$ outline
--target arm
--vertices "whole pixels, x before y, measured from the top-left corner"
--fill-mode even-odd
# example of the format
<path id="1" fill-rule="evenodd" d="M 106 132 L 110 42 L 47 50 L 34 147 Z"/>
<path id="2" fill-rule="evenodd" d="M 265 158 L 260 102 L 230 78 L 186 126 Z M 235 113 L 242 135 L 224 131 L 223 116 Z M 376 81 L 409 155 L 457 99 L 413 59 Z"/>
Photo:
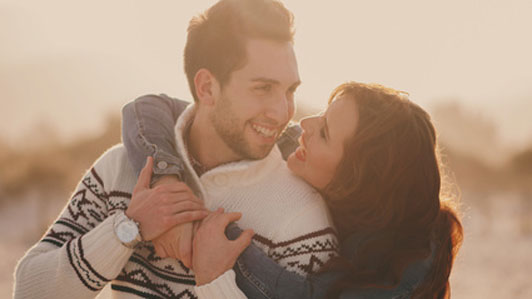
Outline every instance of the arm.
<path id="1" fill-rule="evenodd" d="M 250 244 L 239 257 L 233 269 L 236 274 L 236 282 L 239 288 L 250 298 L 307 298 L 312 299 L 323 298 L 327 298 L 327 291 L 336 279 L 342 275 L 338 272 L 327 272 L 309 275 L 306 278 L 294 272 L 288 270 L 278 264 L 264 253 L 257 245 Z M 242 231 L 238 226 L 232 224 L 227 227 L 226 234 L 230 240 L 234 239 L 239 236 Z"/>
<path id="2" fill-rule="evenodd" d="M 233 240 L 228 240 L 224 233 L 225 227 L 231 222 L 240 219 L 241 213 L 232 213 L 224 214 L 222 207 L 203 220 L 194 238 L 194 247 L 193 262 L 197 286 L 196 285 L 195 290 L 199 298 L 211 299 L 213 298 L 228 299 L 247 298 L 240 290 L 235 282 L 235 277 L 234 273 L 231 269 L 241 252 L 250 244 L 253 234 L 253 230 L 246 230 L 238 237 Z"/>
<path id="3" fill-rule="evenodd" d="M 122 139 L 128 153 L 128 157 L 138 175 L 143 166 L 147 156 L 153 156 L 155 161 L 154 174 L 154 181 L 163 175 L 172 174 L 182 178 L 183 166 L 182 159 L 176 149 L 174 127 L 178 117 L 185 109 L 189 103 L 178 99 L 171 98 L 165 95 L 149 95 L 140 97 L 133 101 L 125 105 L 122 109 Z M 298 147 L 298 139 L 301 133 L 301 128 L 297 125 L 292 125 L 286 129 L 284 133 L 280 138 L 277 143 L 283 155 L 284 160 Z"/>
<path id="4" fill-rule="evenodd" d="M 125 105 L 122 110 L 123 119 L 122 128 L 122 139 L 127 151 L 129 160 L 138 175 L 147 156 L 153 156 L 155 160 L 154 174 L 151 182 L 154 186 L 166 184 L 170 185 L 180 181 L 183 176 L 184 167 L 180 156 L 176 151 L 174 126 L 178 117 L 185 109 L 189 103 L 162 95 L 149 95 L 143 96 Z M 180 259 L 186 266 L 190 268 L 191 256 L 192 223 L 188 223 L 173 228 L 152 242 L 159 257 L 171 257 Z"/>
<path id="5" fill-rule="evenodd" d="M 122 109 L 122 140 L 126 148 L 129 160 L 138 176 L 148 156 L 154 156 L 154 175 L 153 180 L 157 180 L 161 175 L 172 174 L 180 176 L 184 168 L 180 156 L 176 151 L 174 127 L 178 117 L 185 109 L 189 103 L 184 101 L 172 98 L 163 94 L 161 95 L 148 95 L 140 97 L 133 101 L 125 105 Z"/>
<path id="6" fill-rule="evenodd" d="M 196 274 L 207 278 L 197 278 L 198 285 L 195 289 L 200 298 L 248 298 L 326 298 L 326 292 L 334 280 L 338 277 L 340 273 L 323 273 L 316 275 L 311 275 L 305 278 L 282 267 L 269 257 L 257 246 L 253 244 L 247 247 L 239 257 L 235 265 L 235 260 L 242 247 L 230 250 L 224 250 L 231 243 L 242 239 L 242 230 L 232 223 L 227 228 L 225 232 L 229 240 L 223 238 L 223 231 L 199 231 L 194 240 L 194 257 Z M 224 224 L 217 224 L 217 228 L 223 228 Z M 198 249 L 205 249 L 199 253 Z M 243 238 L 248 240 L 249 235 Z M 249 234 L 246 231 L 243 235 Z"/>
<path id="7" fill-rule="evenodd" d="M 226 290 L 240 290 L 250 298 L 326 298 L 326 293 L 331 284 L 338 277 L 338 273 L 311 274 L 305 277 L 294 272 L 300 266 L 312 273 L 327 260 L 331 254 L 335 254 L 335 237 L 327 230 L 313 234 L 308 234 L 300 238 L 292 238 L 294 231 L 300 231 L 302 226 L 311 226 L 316 225 L 318 229 L 328 225 L 327 217 L 321 209 L 321 202 L 314 202 L 300 212 L 308 216 L 294 215 L 294 221 L 285 224 L 293 228 L 284 227 L 280 230 L 286 230 L 286 236 L 291 236 L 289 242 L 277 242 L 278 246 L 272 245 L 267 256 L 261 248 L 253 244 L 247 248 L 239 258 L 233 268 L 224 260 L 218 262 L 209 261 L 209 270 L 213 273 L 207 281 L 217 278 L 208 284 L 199 287 L 200 291 L 210 294 L 218 294 Z M 215 239 L 221 239 L 212 231 L 197 248 L 220 248 L 219 243 L 213 243 Z M 238 227 L 231 225 L 226 232 L 230 240 L 236 239 L 242 231 Z M 194 249 L 194 260 L 199 259 L 209 260 L 205 253 L 201 254 Z M 222 254 L 217 251 L 212 253 L 216 257 L 225 257 L 229 254 Z M 312 224 L 305 221 L 311 218 L 318 224 Z M 287 254 L 283 256 L 282 252 L 291 253 L 298 259 L 291 258 L 292 254 Z M 194 244 L 200 243 L 199 239 L 195 239 Z M 198 266 L 194 266 L 195 271 L 199 271 Z M 303 221 L 296 221 L 299 217 Z"/>
<path id="8" fill-rule="evenodd" d="M 165 95 L 147 95 L 134 100 L 123 107 L 122 139 L 127 151 L 129 160 L 138 175 L 147 156 L 153 155 L 155 161 L 154 174 L 152 184 L 171 184 L 183 177 L 184 166 L 180 154 L 176 151 L 174 127 L 177 119 L 187 106 L 187 102 L 171 98 Z M 174 228 L 153 241 L 156 252 L 161 257 L 172 257 L 180 259 L 186 266 L 190 268 L 191 254 L 192 224 L 187 224 Z M 279 147 L 285 159 L 297 148 L 301 130 L 299 126 L 288 127 L 278 142 Z"/>
<path id="9" fill-rule="evenodd" d="M 338 279 L 342 278 L 345 272 L 335 271 L 322 272 L 304 277 L 282 267 L 269 257 L 259 248 L 252 243 L 241 254 L 232 270 L 225 273 L 219 279 L 218 284 L 225 284 L 225 288 L 234 284 L 230 280 L 232 272 L 236 273 L 236 283 L 239 289 L 250 298 L 305 298 L 314 299 L 329 298 L 328 291 Z M 377 299 L 400 298 L 410 298 L 416 289 L 427 276 L 433 259 L 433 255 L 425 259 L 413 262 L 406 269 L 399 284 L 392 288 L 371 288 L 363 289 L 347 288 L 341 291 L 338 298 L 345 299 Z M 236 238 L 243 232 L 236 224 L 230 224 L 227 228 L 225 233 L 230 241 Z M 356 248 L 344 247 L 343 251 L 357 250 Z"/>
<path id="10" fill-rule="evenodd" d="M 14 298 L 94 298 L 103 287 L 111 280 L 117 276 L 131 255 L 133 250 L 122 245 L 114 235 L 113 224 L 116 214 L 109 215 L 105 203 L 105 187 L 99 178 L 108 155 L 104 155 L 85 175 L 78 185 L 70 200 L 58 218 L 39 242 L 29 250 L 18 264 L 16 270 Z"/>
<path id="11" fill-rule="evenodd" d="M 139 223 L 142 236 L 147 240 L 155 237 L 174 225 L 204 218 L 206 214 L 201 201 L 194 198 L 184 184 L 171 190 L 155 190 L 148 188 L 151 175 L 152 160 L 150 159 L 140 176 L 130 201 L 126 210 L 116 209 L 112 213 L 108 211 L 110 190 L 106 183 L 112 181 L 116 176 L 116 167 L 120 152 L 114 149 L 105 153 L 85 175 L 77 187 L 71 199 L 56 221 L 40 241 L 29 250 L 17 266 L 14 298 L 94 298 L 107 283 L 115 278 L 126 264 L 134 250 L 121 243 L 115 233 L 115 221 L 124 213 Z"/>
<path id="12" fill-rule="evenodd" d="M 207 279 L 199 279 L 201 285 L 195 288 L 199 298 L 246 298 L 242 296 L 252 298 L 305 298 L 314 299 L 329 298 L 328 290 L 346 273 L 339 271 L 322 272 L 304 277 L 286 269 L 278 264 L 264 253 L 258 246 L 252 244 L 246 248 L 234 263 L 234 257 L 240 250 L 236 249 L 225 251 L 221 248 L 231 240 L 237 240 L 242 233 L 241 229 L 234 223 L 227 226 L 225 233 L 228 240 L 221 239 L 222 231 L 200 232 L 199 238 L 194 241 L 198 248 L 208 249 L 199 254 L 195 249 L 194 259 L 202 260 L 205 264 L 208 271 Z M 346 288 L 339 294 L 339 298 L 346 299 L 365 299 L 410 298 L 415 289 L 427 275 L 431 260 L 429 259 L 412 263 L 406 270 L 398 286 L 389 289 L 379 288 L 360 289 Z M 355 248 L 345 247 L 346 252 L 357 249 Z M 201 266 L 194 267 L 201 272 Z M 216 226 L 223 227 L 223 223 Z M 216 248 L 215 252 L 210 248 Z M 218 262 L 215 258 L 221 258 Z M 231 270 L 231 264 L 235 264 Z"/>

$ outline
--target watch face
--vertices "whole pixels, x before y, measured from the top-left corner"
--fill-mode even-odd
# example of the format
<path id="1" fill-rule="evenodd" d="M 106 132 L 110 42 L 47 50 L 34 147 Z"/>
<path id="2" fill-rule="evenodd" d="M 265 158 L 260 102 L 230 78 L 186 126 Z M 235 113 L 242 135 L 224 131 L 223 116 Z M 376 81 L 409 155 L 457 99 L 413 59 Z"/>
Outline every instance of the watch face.
<path id="1" fill-rule="evenodd" d="M 136 238 L 138 234 L 138 230 L 137 226 L 133 223 L 129 221 L 125 221 L 121 223 L 120 223 L 117 230 L 117 234 L 121 242 L 126 243 L 128 243 L 132 241 Z"/>

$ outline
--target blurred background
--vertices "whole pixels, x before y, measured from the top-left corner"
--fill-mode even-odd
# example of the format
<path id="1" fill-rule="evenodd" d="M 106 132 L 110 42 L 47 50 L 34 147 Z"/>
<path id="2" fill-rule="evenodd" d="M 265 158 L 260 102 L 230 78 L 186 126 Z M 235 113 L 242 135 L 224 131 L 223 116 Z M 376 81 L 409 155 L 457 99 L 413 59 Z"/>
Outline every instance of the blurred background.
<path id="1" fill-rule="evenodd" d="M 298 117 L 324 109 L 329 91 L 344 81 L 376 82 L 409 92 L 412 100 L 431 112 L 438 131 L 448 174 L 459 191 L 466 238 L 453 270 L 451 283 L 453 298 L 532 298 L 531 270 L 532 266 L 532 69 L 532 18 L 532 2 L 527 0 L 451 0 L 438 2 L 418 0 L 392 1 L 307 1 L 285 0 L 285 5 L 295 14 L 296 34 L 295 47 L 303 83 L 297 93 Z M 82 2 L 61 0 L 37 1 L 0 0 L 0 118 L 4 125 L 0 126 L 0 282 L 0 298 L 11 297 L 14 266 L 27 249 L 39 239 L 61 210 L 83 173 L 106 148 L 120 141 L 120 108 L 129 101 L 146 93 L 164 93 L 184 99 L 191 99 L 183 72 L 182 55 L 189 18 L 216 2 L 211 0 L 181 1 L 160 0 L 154 1 L 123 0 Z"/>

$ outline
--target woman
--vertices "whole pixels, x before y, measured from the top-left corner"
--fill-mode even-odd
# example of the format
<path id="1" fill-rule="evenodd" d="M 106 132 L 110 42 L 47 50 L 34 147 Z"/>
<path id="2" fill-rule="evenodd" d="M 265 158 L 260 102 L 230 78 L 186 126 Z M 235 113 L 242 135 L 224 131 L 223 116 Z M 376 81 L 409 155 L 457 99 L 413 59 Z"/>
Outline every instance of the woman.
<path id="1" fill-rule="evenodd" d="M 350 82 L 341 85 L 334 90 L 329 100 L 329 107 L 324 115 L 307 118 L 301 121 L 302 132 L 298 148 L 288 158 L 287 162 L 290 169 L 322 193 L 326 200 L 337 229 L 342 248 L 341 255 L 327 263 L 321 272 L 306 279 L 284 270 L 266 257 L 260 250 L 251 246 L 241 255 L 234 268 L 239 286 L 249 297 L 316 298 L 406 298 L 444 298 L 450 296 L 449 276 L 453 262 L 462 239 L 462 227 L 450 201 L 440 195 L 441 178 L 436 149 L 436 133 L 428 114 L 418 106 L 408 100 L 404 93 L 378 85 Z M 229 241 L 216 235 L 224 231 L 211 229 L 219 223 L 225 224 L 219 211 L 208 218 L 199 230 L 194 242 L 205 248 L 216 248 Z M 136 134 L 134 127 L 128 124 L 128 119 L 133 119 L 131 107 L 124 109 L 124 142 L 129 151 L 135 151 L 136 139 L 129 137 Z M 216 287 L 237 288 L 233 280 L 218 280 L 211 288 L 216 294 Z M 211 257 L 210 253 L 197 250 L 200 246 L 194 246 L 194 260 Z M 223 273 L 233 265 L 210 265 Z M 162 126 L 155 121 L 143 120 L 145 127 Z M 143 103 L 134 109 L 148 109 L 145 105 L 161 105 L 156 103 Z M 170 147 L 160 142 L 158 146 L 171 152 Z M 228 233 L 233 237 L 238 229 L 231 228 Z M 201 275 L 203 269 L 195 267 L 196 275 Z M 160 114 L 171 114 L 162 108 Z M 180 112 L 174 109 L 174 120 Z M 172 136 L 166 136 L 165 140 L 173 140 Z M 132 156 L 141 154 L 137 151 Z"/>

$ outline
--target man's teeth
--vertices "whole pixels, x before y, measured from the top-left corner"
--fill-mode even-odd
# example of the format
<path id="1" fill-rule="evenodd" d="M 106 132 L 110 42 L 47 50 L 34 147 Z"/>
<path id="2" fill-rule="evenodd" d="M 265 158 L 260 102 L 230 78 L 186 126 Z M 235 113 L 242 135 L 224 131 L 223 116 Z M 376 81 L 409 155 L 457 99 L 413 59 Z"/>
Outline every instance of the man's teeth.
<path id="1" fill-rule="evenodd" d="M 272 137 L 276 135 L 277 131 L 278 130 L 269 129 L 255 124 L 251 126 L 253 127 L 253 129 L 257 132 L 261 134 L 266 137 Z"/>

